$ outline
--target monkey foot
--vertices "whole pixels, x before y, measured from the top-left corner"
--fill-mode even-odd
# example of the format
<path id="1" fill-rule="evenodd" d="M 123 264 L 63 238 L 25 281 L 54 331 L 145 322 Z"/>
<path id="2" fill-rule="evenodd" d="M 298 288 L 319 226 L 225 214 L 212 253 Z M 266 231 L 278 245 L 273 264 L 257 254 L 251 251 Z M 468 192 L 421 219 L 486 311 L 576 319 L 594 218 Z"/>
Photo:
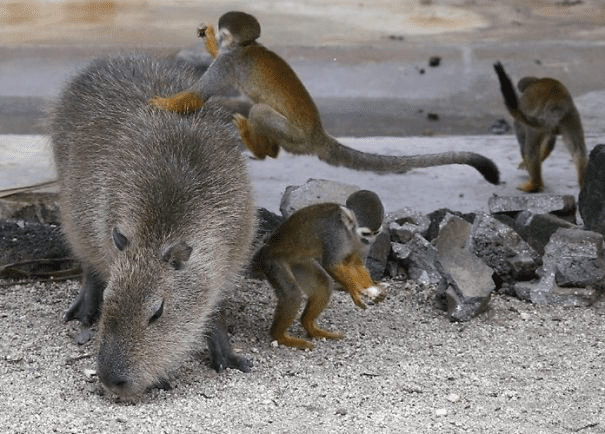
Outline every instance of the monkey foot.
<path id="1" fill-rule="evenodd" d="M 542 182 L 538 183 L 537 183 L 533 181 L 528 181 L 518 186 L 517 185 L 517 189 L 529 193 L 535 192 L 539 192 L 543 190 L 543 186 Z"/>
<path id="2" fill-rule="evenodd" d="M 361 300 L 361 296 L 364 296 L 371 300 L 375 304 L 379 303 L 385 299 L 386 295 L 383 284 L 372 286 L 366 288 L 362 288 L 357 291 L 349 291 L 354 304 L 363 309 L 367 309 L 367 305 Z"/>
<path id="3" fill-rule="evenodd" d="M 327 330 L 320 328 L 313 324 L 306 324 L 308 325 L 303 324 L 303 326 L 307 331 L 310 336 L 315 338 L 338 339 L 342 339 L 344 336 L 344 334 L 339 332 L 331 332 Z"/>
<path id="4" fill-rule="evenodd" d="M 302 349 L 307 349 L 311 350 L 315 347 L 312 343 L 304 339 L 293 337 L 287 334 L 283 334 L 282 336 L 272 336 L 279 344 L 286 346 Z"/>
<path id="5" fill-rule="evenodd" d="M 197 111 L 203 107 L 204 101 L 194 92 L 181 92 L 169 97 L 153 97 L 148 101 L 150 105 L 166 110 L 182 114 L 188 114 Z"/>

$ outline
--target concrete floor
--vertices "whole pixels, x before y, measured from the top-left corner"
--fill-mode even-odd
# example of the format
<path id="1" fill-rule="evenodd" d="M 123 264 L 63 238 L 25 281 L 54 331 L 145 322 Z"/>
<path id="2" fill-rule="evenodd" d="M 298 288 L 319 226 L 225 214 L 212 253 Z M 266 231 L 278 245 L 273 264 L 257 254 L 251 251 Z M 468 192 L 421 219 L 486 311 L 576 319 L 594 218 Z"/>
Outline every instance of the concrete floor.
<path id="1" fill-rule="evenodd" d="M 186 50 L 203 51 L 201 41 L 195 37 L 195 29 L 201 21 L 215 23 L 222 13 L 230 9 L 246 10 L 256 15 L 263 26 L 260 41 L 289 61 L 318 103 L 327 130 L 337 136 L 394 136 L 487 134 L 494 120 L 507 117 L 491 65 L 497 60 L 503 61 L 514 80 L 526 75 L 553 76 L 566 83 L 579 104 L 588 132 L 601 131 L 605 37 L 605 8 L 598 0 L 586 0 L 580 3 L 568 2 L 517 0 L 460 2 L 422 0 L 363 2 L 349 0 L 329 1 L 304 0 L 294 4 L 281 1 L 231 1 L 225 5 L 218 2 L 119 0 L 104 2 L 104 8 L 83 0 L 46 2 L 24 0 L 0 5 L 0 134 L 44 133 L 43 119 L 46 107 L 60 91 L 65 81 L 93 57 L 120 50 L 137 48 L 167 54 Z M 436 56 L 442 59 L 438 67 L 429 67 L 429 59 Z"/>
<path id="2" fill-rule="evenodd" d="M 591 148 L 605 135 L 604 109 L 605 33 L 605 7 L 598 1 L 568 2 L 517 0 L 459 2 L 455 1 L 381 1 L 369 3 L 347 0 L 285 2 L 264 0 L 252 3 L 236 0 L 223 4 L 219 2 L 117 0 L 104 3 L 105 10 L 83 0 L 44 2 L 25 0 L 21 2 L 0 4 L 0 134 L 4 158 L 0 157 L 0 174 L 4 184 L 21 185 L 41 180 L 54 172 L 35 169 L 38 163 L 19 150 L 38 145 L 8 135 L 34 134 L 33 140 L 43 140 L 45 112 L 68 78 L 93 58 L 120 50 L 145 50 L 164 55 L 204 51 L 194 32 L 200 21 L 215 23 L 223 12 L 234 8 L 250 12 L 259 18 L 263 29 L 260 41 L 288 60 L 318 104 L 326 130 L 336 137 L 426 137 L 422 139 L 396 139 L 392 142 L 355 142 L 374 150 L 404 154 L 438 152 L 448 146 L 477 151 L 492 157 L 500 167 L 511 166 L 504 179 L 513 192 L 526 173 L 516 170 L 518 150 L 514 137 L 466 139 L 457 136 L 486 135 L 497 119 L 511 120 L 505 110 L 492 65 L 497 59 L 503 62 L 514 81 L 524 75 L 552 76 L 566 83 L 578 105 Z M 314 161 L 303 164 L 299 157 L 282 156 L 271 165 L 256 161 L 250 168 L 267 183 L 257 186 L 258 195 L 274 210 L 283 187 L 313 177 L 335 176 L 341 181 L 349 176 Z M 415 202 L 409 193 L 412 174 L 397 178 L 379 177 L 374 180 L 352 176 L 353 181 L 393 194 L 389 209 L 411 204 L 428 208 L 442 204 L 427 202 L 423 191 L 410 187 L 421 196 Z M 484 196 L 472 203 L 468 188 L 460 187 L 467 194 L 446 192 L 446 200 L 462 195 L 465 208 L 483 206 Z M 575 191 L 574 174 L 564 150 L 560 155 L 570 179 L 555 179 Z M 434 186 L 450 174 L 449 170 L 423 170 Z M 289 159 L 297 160 L 293 167 L 305 167 L 295 176 L 289 171 L 280 178 L 274 171 L 290 166 Z M 471 169 L 463 169 L 473 182 L 484 183 Z M 438 67 L 429 66 L 430 57 L 441 58 Z M 400 183 L 407 186 L 404 194 L 396 187 Z M 504 193 L 493 189 L 484 194 Z"/>

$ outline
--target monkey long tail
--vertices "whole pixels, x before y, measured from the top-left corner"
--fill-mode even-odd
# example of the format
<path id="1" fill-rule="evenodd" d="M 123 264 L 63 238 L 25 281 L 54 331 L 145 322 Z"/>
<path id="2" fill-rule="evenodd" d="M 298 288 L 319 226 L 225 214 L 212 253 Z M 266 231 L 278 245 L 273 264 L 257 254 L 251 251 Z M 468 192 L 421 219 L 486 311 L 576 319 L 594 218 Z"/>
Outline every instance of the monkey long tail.
<path id="1" fill-rule="evenodd" d="M 494 67 L 499 80 L 501 91 L 503 95 L 505 104 L 510 114 L 515 118 L 527 125 L 536 128 L 544 128 L 544 122 L 538 119 L 528 116 L 520 110 L 518 106 L 519 104 L 517 95 L 513 85 L 510 79 L 506 73 L 503 66 L 500 62 L 495 62 Z"/>
<path id="2" fill-rule="evenodd" d="M 357 170 L 372 171 L 379 174 L 392 173 L 404 173 L 414 168 L 419 168 L 455 164 L 463 164 L 471 166 L 481 173 L 486 180 L 493 184 L 499 184 L 499 170 L 493 161 L 479 154 L 471 152 L 450 152 L 430 154 L 403 156 L 393 156 L 368 153 L 356 150 L 346 146 L 329 136 L 329 146 L 324 147 L 325 151 L 318 155 L 319 159 L 333 166 L 342 166 Z"/>

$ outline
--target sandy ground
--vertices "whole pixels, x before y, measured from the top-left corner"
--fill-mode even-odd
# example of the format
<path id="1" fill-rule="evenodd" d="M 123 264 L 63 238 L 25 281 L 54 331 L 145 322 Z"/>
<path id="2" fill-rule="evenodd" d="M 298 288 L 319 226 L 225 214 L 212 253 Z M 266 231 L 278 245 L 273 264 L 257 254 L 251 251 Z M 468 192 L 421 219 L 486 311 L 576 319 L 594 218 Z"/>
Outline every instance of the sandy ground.
<path id="1" fill-rule="evenodd" d="M 251 374 L 229 371 L 218 375 L 197 359 L 188 360 L 175 374 L 171 391 L 153 390 L 137 405 L 121 404 L 102 394 L 93 373 L 95 368 L 95 343 L 77 346 L 73 339 L 79 326 L 61 322 L 60 315 L 67 301 L 77 293 L 77 283 L 1 286 L 0 294 L 2 341 L 0 430 L 9 433 L 81 433 L 132 432 L 148 433 L 306 432 L 533 433 L 604 432 L 605 423 L 603 398 L 605 391 L 602 368 L 604 354 L 603 310 L 554 307 L 537 307 L 503 296 L 494 296 L 488 313 L 466 324 L 450 323 L 445 316 L 431 306 L 430 293 L 401 282 L 391 282 L 386 301 L 360 312 L 345 293 L 336 292 L 321 322 L 327 328 L 347 332 L 343 341 L 319 341 L 312 352 L 272 346 L 267 333 L 275 300 L 265 282 L 247 281 L 229 302 L 234 348 L 255 361 Z"/>
<path id="2" fill-rule="evenodd" d="M 201 432 L 283 432 L 538 433 L 605 432 L 605 383 L 602 369 L 605 352 L 602 302 L 590 308 L 535 306 L 501 295 L 493 295 L 489 312 L 466 324 L 452 323 L 431 305 L 432 291 L 402 282 L 390 282 L 386 301 L 361 312 L 344 293 L 336 292 L 321 321 L 325 327 L 347 333 L 343 341 L 319 341 L 315 350 L 306 352 L 273 346 L 267 334 L 276 300 L 266 283 L 248 280 L 228 300 L 234 347 L 255 361 L 251 374 L 230 371 L 217 375 L 198 359 L 187 360 L 174 375 L 171 391 L 152 390 L 139 405 L 125 405 L 102 393 L 95 375 L 95 340 L 79 347 L 74 341 L 80 325 L 61 321 L 62 314 L 77 292 L 78 282 L 17 285 L 0 282 L 0 433 Z M 421 170 L 399 177 L 357 176 L 342 169 L 319 168 L 313 160 L 283 156 L 264 167 L 251 163 L 257 189 L 273 210 L 286 179 L 276 179 L 276 164 L 295 174 L 294 185 L 311 176 L 350 181 L 376 190 L 387 198 L 390 209 L 411 205 L 427 212 L 442 206 L 460 210 L 485 206 L 485 198 L 494 193 L 512 192 L 525 174 L 515 169 L 519 154 L 513 136 L 454 139 L 448 133 L 484 134 L 493 118 L 506 117 L 490 69 L 494 58 L 509 59 L 514 77 L 522 72 L 552 74 L 569 83 L 586 123 L 590 147 L 602 142 L 602 84 L 605 8 L 599 1 L 434 1 L 425 9 L 416 2 L 363 2 L 307 0 L 299 3 L 257 1 L 251 11 L 262 19 L 265 44 L 277 47 L 294 65 L 317 98 L 330 131 L 339 136 L 441 134 L 427 142 L 398 138 L 381 146 L 402 153 L 423 152 L 426 142 L 437 148 L 474 144 L 472 149 L 494 158 L 503 170 L 505 185 L 493 188 L 470 169 Z M 0 80 L 0 132 L 41 133 L 36 127 L 42 102 L 56 95 L 64 79 L 93 54 L 142 44 L 171 51 L 192 44 L 191 33 L 203 15 L 215 20 L 225 9 L 246 8 L 249 2 L 78 1 L 45 3 L 30 0 L 0 3 L 0 73 L 11 78 Z M 544 168 L 548 191 L 578 195 L 573 170 L 561 145 Z M 443 55 L 443 67 L 420 74 L 430 54 Z M 429 109 L 440 112 L 438 124 L 425 120 Z M 399 69 L 405 80 L 388 78 Z M 350 143 L 365 147 L 362 138 Z"/>

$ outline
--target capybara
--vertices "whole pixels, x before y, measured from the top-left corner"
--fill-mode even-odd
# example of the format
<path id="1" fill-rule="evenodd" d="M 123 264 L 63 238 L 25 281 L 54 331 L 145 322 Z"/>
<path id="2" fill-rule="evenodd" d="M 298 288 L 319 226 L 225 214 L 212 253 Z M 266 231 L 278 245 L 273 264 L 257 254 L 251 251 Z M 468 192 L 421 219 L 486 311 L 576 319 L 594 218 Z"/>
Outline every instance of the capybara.
<path id="1" fill-rule="evenodd" d="M 200 111 L 186 117 L 149 106 L 147 99 L 158 94 L 169 94 L 190 87 L 200 75 L 192 67 L 139 54 L 124 54 L 94 61 L 68 84 L 50 115 L 50 127 L 55 161 L 60 181 L 62 226 L 73 252 L 83 265 L 84 277 L 80 293 L 66 313 L 65 320 L 77 319 L 87 326 L 99 318 L 99 347 L 97 373 L 104 387 L 126 400 L 136 400 L 149 387 L 166 385 L 171 372 L 180 365 L 191 351 L 198 350 L 206 337 L 212 367 L 218 371 L 228 367 L 248 371 L 252 363 L 247 359 L 233 354 L 218 310 L 223 294 L 232 288 L 249 258 L 255 227 L 255 213 L 246 163 L 229 114 L 210 102 Z"/>

